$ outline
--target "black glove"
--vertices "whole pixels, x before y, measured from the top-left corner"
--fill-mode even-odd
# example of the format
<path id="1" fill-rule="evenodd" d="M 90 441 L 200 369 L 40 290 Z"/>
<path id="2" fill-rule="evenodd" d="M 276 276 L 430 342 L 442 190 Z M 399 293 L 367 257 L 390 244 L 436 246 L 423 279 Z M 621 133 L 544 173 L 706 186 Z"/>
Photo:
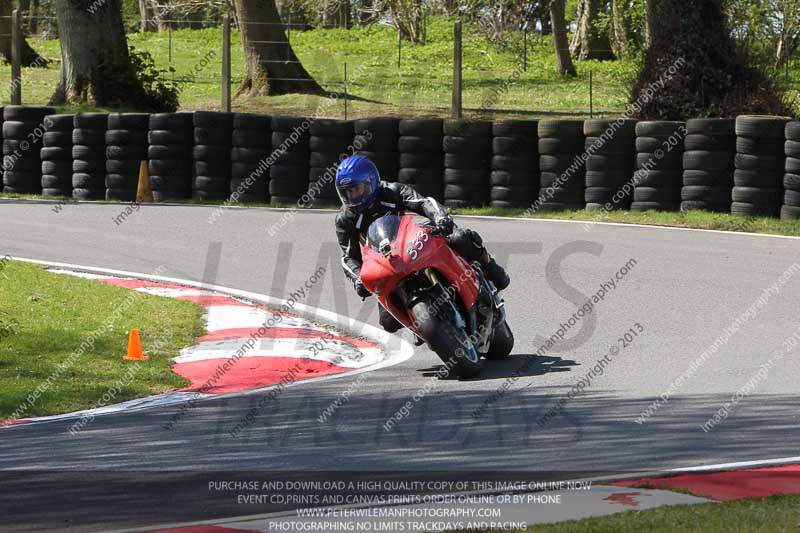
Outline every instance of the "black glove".
<path id="1" fill-rule="evenodd" d="M 356 291 L 359 297 L 364 298 L 370 297 L 372 293 L 368 290 L 360 279 L 357 279 L 354 283 Z"/>
<path id="2" fill-rule="evenodd" d="M 442 216 L 437 216 L 434 222 L 438 230 L 438 232 L 444 235 L 448 235 L 452 234 L 455 225 L 453 220 L 450 215 L 440 215 Z"/>

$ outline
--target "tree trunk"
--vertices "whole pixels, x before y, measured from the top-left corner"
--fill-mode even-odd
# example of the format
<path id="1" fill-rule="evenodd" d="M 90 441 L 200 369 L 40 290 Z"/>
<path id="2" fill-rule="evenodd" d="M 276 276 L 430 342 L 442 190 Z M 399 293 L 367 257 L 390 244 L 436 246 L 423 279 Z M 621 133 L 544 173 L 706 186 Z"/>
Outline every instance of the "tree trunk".
<path id="1" fill-rule="evenodd" d="M 607 32 L 600 31 L 595 26 L 601 3 L 597 0 L 579 0 L 577 22 L 577 30 L 572 40 L 571 51 L 579 60 L 613 60 L 614 58 Z"/>
<path id="2" fill-rule="evenodd" d="M 12 13 L 13 9 L 11 0 L 0 0 L 0 54 L 10 63 L 12 58 L 11 21 L 10 17 Z M 21 65 L 29 67 L 45 67 L 49 62 L 47 59 L 39 55 L 23 38 L 22 45 L 22 54 Z"/>
<path id="3" fill-rule="evenodd" d="M 552 0 L 550 7 L 551 22 L 552 28 L 554 46 L 557 60 L 557 70 L 560 75 L 575 76 L 576 71 L 571 58 L 569 47 L 569 41 L 567 37 L 567 32 L 565 18 L 565 0 Z"/>
<path id="4" fill-rule="evenodd" d="M 308 73 L 299 61 L 289 42 L 282 26 L 262 23 L 277 23 L 281 22 L 274 0 L 234 0 L 240 23 L 241 36 L 246 58 L 244 78 L 235 96 L 246 94 L 250 96 L 260 96 L 293 93 L 324 94 L 323 89 Z M 264 41 L 280 43 L 276 44 L 263 43 Z"/>
<path id="5" fill-rule="evenodd" d="M 336 0 L 324 0 L 321 2 L 322 14 L 321 21 L 321 25 L 324 29 L 332 26 L 331 20 L 333 15 L 333 5 Z"/>
<path id="6" fill-rule="evenodd" d="M 572 37 L 570 44 L 570 53 L 576 56 L 581 52 L 581 26 L 584 22 L 585 18 L 585 12 L 587 5 L 587 0 L 578 0 L 576 18 L 576 24 L 577 30 Z"/>
<path id="7" fill-rule="evenodd" d="M 30 13 L 31 17 L 29 27 L 30 25 L 30 35 L 38 35 L 40 27 L 40 22 L 39 18 L 41 15 L 40 0 L 32 0 L 31 2 Z"/>
<path id="8" fill-rule="evenodd" d="M 782 68 L 785 64 L 786 60 L 790 58 L 796 51 L 800 42 L 800 6 L 797 5 L 797 0 L 783 0 L 779 3 L 780 21 L 780 32 L 776 49 L 774 68 Z"/>
<path id="9" fill-rule="evenodd" d="M 140 32 L 145 32 L 149 31 L 148 16 L 148 0 L 138 0 L 138 6 L 140 18 Z"/>
<path id="10" fill-rule="evenodd" d="M 722 117 L 754 114 L 787 116 L 793 112 L 784 100 L 781 89 L 769 78 L 756 69 L 749 66 L 750 58 L 738 52 L 724 12 L 722 0 L 648 0 L 649 44 L 645 52 L 644 63 L 632 90 L 631 102 L 635 104 L 636 118 L 652 120 L 682 120 L 694 116 Z"/>
<path id="11" fill-rule="evenodd" d="M 350 4 L 349 0 L 339 0 L 338 26 L 342 28 L 349 29 L 351 25 L 350 22 Z"/>
<path id="12" fill-rule="evenodd" d="M 610 36 L 610 40 L 614 53 L 618 56 L 625 56 L 628 52 L 628 36 L 623 17 L 623 7 L 619 5 L 621 0 L 611 0 L 611 13 Z"/>
<path id="13" fill-rule="evenodd" d="M 120 0 L 107 0 L 99 5 L 93 0 L 56 0 L 55 6 L 60 34 L 62 63 L 59 83 L 50 103 L 65 105 L 88 104 L 94 106 L 126 106 L 143 109 L 150 105 L 143 89 L 135 74 L 130 58 L 122 21 Z"/>
<path id="14" fill-rule="evenodd" d="M 658 0 L 645 0 L 645 12 L 646 16 L 645 35 L 645 43 L 648 48 L 652 43 L 652 36 L 656 28 L 655 19 L 655 13 Z"/>

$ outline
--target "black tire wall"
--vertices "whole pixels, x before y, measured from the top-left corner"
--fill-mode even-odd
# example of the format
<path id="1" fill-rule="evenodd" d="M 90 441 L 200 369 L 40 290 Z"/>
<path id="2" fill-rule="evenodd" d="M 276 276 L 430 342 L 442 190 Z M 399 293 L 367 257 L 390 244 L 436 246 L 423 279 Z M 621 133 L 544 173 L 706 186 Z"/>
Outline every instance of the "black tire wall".
<path id="1" fill-rule="evenodd" d="M 42 141 L 42 147 L 40 151 L 41 167 L 41 183 L 43 196 L 57 196 L 68 197 L 72 196 L 72 132 L 74 128 L 74 115 L 68 114 L 49 115 L 44 119 L 49 125 L 48 132 L 44 134 Z"/>
<path id="2" fill-rule="evenodd" d="M 41 165 L 40 152 L 43 134 L 47 129 L 45 116 L 55 114 L 55 109 L 48 107 L 31 107 L 10 105 L 2 108 L 3 120 L 0 129 L 2 133 L 3 159 L 3 189 L 5 193 L 35 194 L 41 193 Z"/>
<path id="3" fill-rule="evenodd" d="M 492 155 L 490 181 L 490 206 L 501 208 L 529 208 L 539 193 L 540 174 L 538 167 L 538 120 L 507 120 L 493 123 Z"/>
<path id="4" fill-rule="evenodd" d="M 79 113 L 74 116 L 72 137 L 73 143 L 72 149 L 73 165 L 72 183 L 73 187 L 72 196 L 77 199 L 105 199 L 106 148 L 105 143 L 105 135 L 108 123 L 108 113 Z"/>
<path id="5" fill-rule="evenodd" d="M 746 216 L 778 216 L 783 194 L 783 181 L 785 170 L 785 153 L 781 146 L 789 118 L 781 117 L 753 116 L 742 115 L 736 118 L 737 152 L 735 159 L 734 186 L 732 190 L 731 214 Z"/>
<path id="6" fill-rule="evenodd" d="M 162 113 L 160 114 L 151 114 L 149 120 L 148 145 L 148 166 L 152 191 L 155 201 L 179 200 L 191 198 L 193 178 L 193 158 L 194 118 L 192 113 Z"/>
<path id="7" fill-rule="evenodd" d="M 272 152 L 271 143 L 271 117 L 267 115 L 236 113 L 233 119 L 231 161 L 230 202 L 235 203 L 264 203 L 268 201 L 269 167 L 269 157 Z"/>

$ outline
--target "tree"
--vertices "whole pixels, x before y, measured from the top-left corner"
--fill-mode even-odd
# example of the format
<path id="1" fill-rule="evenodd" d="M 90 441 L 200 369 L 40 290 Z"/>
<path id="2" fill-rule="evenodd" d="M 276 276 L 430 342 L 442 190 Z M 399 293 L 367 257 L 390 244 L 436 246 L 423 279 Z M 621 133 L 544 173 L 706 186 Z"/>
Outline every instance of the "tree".
<path id="1" fill-rule="evenodd" d="M 570 47 L 571 52 L 580 60 L 612 60 L 614 57 L 607 31 L 601 30 L 598 26 L 601 4 L 600 0 L 578 0 L 576 24 L 577 28 L 572 40 Z"/>
<path id="2" fill-rule="evenodd" d="M 95 106 L 126 106 L 150 111 L 158 108 L 150 100 L 137 76 L 130 57 L 123 25 L 120 0 L 103 0 L 102 4 L 96 0 L 54 0 L 59 30 L 62 61 L 59 83 L 51 99 L 50 104 L 89 104 Z"/>
<path id="3" fill-rule="evenodd" d="M 777 37 L 777 43 L 775 55 L 775 68 L 779 68 L 784 65 L 785 61 L 793 55 L 800 47 L 800 5 L 798 5 L 798 0 L 778 0 L 776 8 L 777 14 L 777 24 L 779 29 Z"/>
<path id="4" fill-rule="evenodd" d="M 324 90 L 308 73 L 295 54 L 280 24 L 281 20 L 274 0 L 233 0 L 239 21 L 241 36 L 246 58 L 244 78 L 237 92 L 236 97 L 246 94 L 250 96 L 260 96 L 293 93 L 323 94 Z"/>
<path id="5" fill-rule="evenodd" d="M 649 44 L 645 52 L 644 63 L 632 92 L 632 101 L 642 104 L 639 119 L 684 120 L 689 117 L 708 116 L 733 116 L 744 114 L 789 115 L 791 111 L 784 101 L 782 93 L 769 78 L 750 66 L 750 60 L 736 46 L 724 13 L 721 0 L 648 0 L 648 26 Z"/>
<path id="6" fill-rule="evenodd" d="M 557 70 L 560 75 L 575 76 L 576 71 L 571 58 L 565 18 L 565 0 L 552 0 L 550 6 L 550 13 L 553 39 L 557 62 Z"/>
<path id="7" fill-rule="evenodd" d="M 335 27 L 350 28 L 350 4 L 349 0 L 322 0 L 321 5 L 322 10 L 321 23 L 323 27 Z"/>
<path id="8" fill-rule="evenodd" d="M 610 8 L 610 13 L 600 16 L 605 19 L 605 25 L 613 53 L 618 57 L 633 57 L 644 48 L 645 42 L 646 24 L 645 0 L 609 0 Z"/>
<path id="9" fill-rule="evenodd" d="M 10 64 L 12 57 L 12 41 L 11 36 L 12 30 L 10 17 L 14 9 L 11 0 L 0 0 L 0 53 Z M 47 59 L 40 55 L 23 39 L 21 50 L 22 52 L 21 65 L 31 67 L 45 67 L 49 62 Z"/>
<path id="10" fill-rule="evenodd" d="M 421 0 L 374 0 L 369 7 L 362 7 L 362 10 L 370 14 L 374 20 L 385 18 L 399 31 L 401 38 L 416 43 L 421 42 L 423 33 L 423 6 Z"/>

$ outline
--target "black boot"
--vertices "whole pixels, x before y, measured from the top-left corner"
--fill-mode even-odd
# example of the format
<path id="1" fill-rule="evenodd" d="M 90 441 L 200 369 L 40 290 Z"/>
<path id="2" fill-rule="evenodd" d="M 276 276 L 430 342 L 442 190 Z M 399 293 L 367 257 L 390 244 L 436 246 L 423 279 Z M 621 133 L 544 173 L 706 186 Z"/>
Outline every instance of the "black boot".
<path id="1" fill-rule="evenodd" d="M 501 266 L 497 264 L 494 258 L 489 257 L 488 261 L 482 263 L 482 268 L 487 278 L 494 284 L 498 291 L 502 291 L 508 287 L 510 283 L 510 278 L 507 272 Z"/>

